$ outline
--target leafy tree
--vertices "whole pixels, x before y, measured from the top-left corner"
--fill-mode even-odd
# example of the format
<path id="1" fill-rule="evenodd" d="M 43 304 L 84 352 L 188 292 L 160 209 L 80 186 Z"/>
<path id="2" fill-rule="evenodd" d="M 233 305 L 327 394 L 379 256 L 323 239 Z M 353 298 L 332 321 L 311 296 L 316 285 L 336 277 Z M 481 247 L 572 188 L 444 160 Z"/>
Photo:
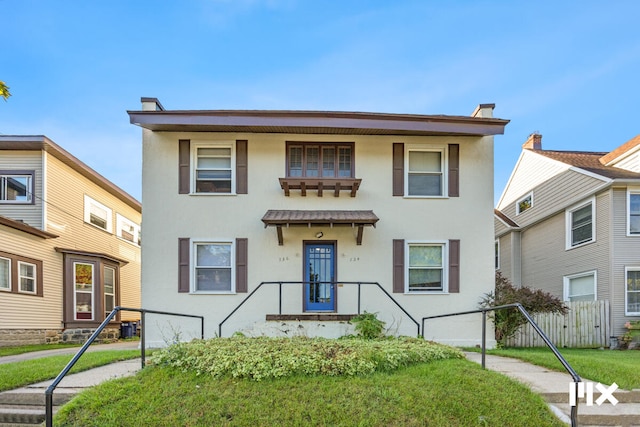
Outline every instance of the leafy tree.
<path id="1" fill-rule="evenodd" d="M 516 287 L 498 271 L 496 271 L 495 280 L 495 291 L 485 294 L 480 303 L 481 308 L 517 303 L 520 303 L 530 314 L 541 313 L 551 313 L 566 314 L 568 309 L 560 299 L 550 294 L 539 289 L 535 290 L 526 286 Z M 526 318 L 515 308 L 495 311 L 490 315 L 494 321 L 495 331 L 495 337 L 500 347 L 504 346 L 507 339 L 513 336 L 520 327 L 528 322 Z"/>
<path id="2" fill-rule="evenodd" d="M 11 94 L 9 90 L 9 87 L 2 81 L 0 81 L 0 97 L 3 97 L 5 101 L 11 96 Z"/>

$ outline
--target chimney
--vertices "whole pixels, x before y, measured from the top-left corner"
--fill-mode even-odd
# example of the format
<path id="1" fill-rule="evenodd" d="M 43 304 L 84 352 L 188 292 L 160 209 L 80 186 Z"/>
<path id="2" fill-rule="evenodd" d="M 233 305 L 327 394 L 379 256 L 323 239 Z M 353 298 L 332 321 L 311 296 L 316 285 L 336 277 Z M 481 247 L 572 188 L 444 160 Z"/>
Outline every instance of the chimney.
<path id="1" fill-rule="evenodd" d="M 493 111 L 495 107 L 495 104 L 491 103 L 493 104 L 479 104 L 471 115 L 471 117 L 490 118 L 494 117 L 493 116 Z"/>
<path id="2" fill-rule="evenodd" d="M 157 98 L 146 97 L 142 97 L 141 100 L 142 106 L 142 110 L 145 111 L 164 111 L 164 108 Z"/>
<path id="3" fill-rule="evenodd" d="M 530 134 L 527 140 L 523 145 L 522 148 L 525 149 L 541 150 L 542 148 L 542 136 L 539 132 L 535 132 L 531 134 Z"/>

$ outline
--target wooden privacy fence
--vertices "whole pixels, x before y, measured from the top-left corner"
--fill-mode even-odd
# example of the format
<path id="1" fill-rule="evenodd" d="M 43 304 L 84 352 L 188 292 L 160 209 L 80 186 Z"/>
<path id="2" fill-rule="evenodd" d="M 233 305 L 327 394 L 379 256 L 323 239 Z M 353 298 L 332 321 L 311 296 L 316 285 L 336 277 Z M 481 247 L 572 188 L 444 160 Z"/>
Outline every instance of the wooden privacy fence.
<path id="1" fill-rule="evenodd" d="M 610 334 L 609 313 L 609 300 L 600 300 L 598 301 L 570 302 L 565 303 L 569 310 L 566 315 L 552 314 L 536 314 L 532 316 L 537 324 L 545 333 L 556 347 L 578 348 L 583 347 L 608 347 Z M 533 328 L 529 324 L 525 324 L 517 331 L 515 335 L 506 342 L 506 346 L 521 347 L 542 347 L 546 345 Z"/>

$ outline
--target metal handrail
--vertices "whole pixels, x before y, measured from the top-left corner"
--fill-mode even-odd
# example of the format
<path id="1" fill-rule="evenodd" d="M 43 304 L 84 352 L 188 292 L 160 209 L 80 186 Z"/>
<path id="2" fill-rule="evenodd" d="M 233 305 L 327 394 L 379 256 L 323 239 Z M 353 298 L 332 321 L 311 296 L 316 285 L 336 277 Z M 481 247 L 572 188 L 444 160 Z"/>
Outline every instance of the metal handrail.
<path id="1" fill-rule="evenodd" d="M 53 411 L 53 393 L 55 389 L 62 380 L 88 348 L 116 315 L 119 311 L 131 311 L 141 313 L 141 329 L 140 333 L 141 339 L 141 367 L 144 368 L 145 364 L 145 313 L 196 318 L 201 318 L 201 338 L 204 338 L 204 317 L 195 315 L 168 312 L 138 308 L 129 308 L 117 306 L 111 312 L 89 338 L 72 359 L 58 375 L 45 391 L 45 415 L 46 427 L 52 427 Z"/>
<path id="2" fill-rule="evenodd" d="M 425 338 L 425 332 L 424 324 L 425 320 L 439 318 L 478 313 L 482 313 L 482 349 L 481 364 L 483 369 L 485 368 L 486 348 L 486 313 L 489 311 L 494 311 L 511 308 L 517 308 L 546 344 L 570 375 L 576 384 L 582 381 L 580 377 L 566 360 L 560 353 L 555 345 L 551 342 L 547 336 L 537 324 L 526 310 L 521 303 L 514 303 L 499 306 L 489 307 L 468 311 L 445 314 L 441 315 L 422 317 L 422 337 Z M 575 406 L 571 406 L 571 427 L 577 427 L 577 410 L 578 412 L 577 386 L 575 392 L 576 393 Z"/>
<path id="3" fill-rule="evenodd" d="M 400 305 L 378 282 L 347 282 L 325 281 L 266 281 L 261 283 L 246 297 L 219 323 L 218 330 L 218 336 L 222 337 L 222 327 L 225 322 L 236 313 L 241 306 L 248 300 L 264 285 L 271 285 L 275 284 L 279 285 L 279 314 L 282 314 L 282 284 L 288 284 L 303 285 L 311 283 L 318 284 L 329 284 L 354 285 L 358 285 L 357 314 L 360 314 L 361 304 L 361 285 L 375 285 L 408 317 L 413 321 L 417 328 L 417 335 L 420 335 L 420 323 L 410 315 L 405 308 Z"/>

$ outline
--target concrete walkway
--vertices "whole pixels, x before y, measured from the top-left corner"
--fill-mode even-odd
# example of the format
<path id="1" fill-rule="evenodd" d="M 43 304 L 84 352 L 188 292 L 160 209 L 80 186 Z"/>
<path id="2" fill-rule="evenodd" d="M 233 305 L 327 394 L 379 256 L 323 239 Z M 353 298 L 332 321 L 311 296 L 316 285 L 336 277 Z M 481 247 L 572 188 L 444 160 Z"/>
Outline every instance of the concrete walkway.
<path id="1" fill-rule="evenodd" d="M 16 362 L 64 354 L 69 354 L 74 355 L 80 350 L 81 346 L 76 347 L 58 348 L 50 350 L 45 350 L 0 357 L 0 364 Z M 87 350 L 87 352 L 111 350 L 116 350 L 139 349 L 140 344 L 139 341 L 123 341 L 109 344 L 92 344 Z"/>

